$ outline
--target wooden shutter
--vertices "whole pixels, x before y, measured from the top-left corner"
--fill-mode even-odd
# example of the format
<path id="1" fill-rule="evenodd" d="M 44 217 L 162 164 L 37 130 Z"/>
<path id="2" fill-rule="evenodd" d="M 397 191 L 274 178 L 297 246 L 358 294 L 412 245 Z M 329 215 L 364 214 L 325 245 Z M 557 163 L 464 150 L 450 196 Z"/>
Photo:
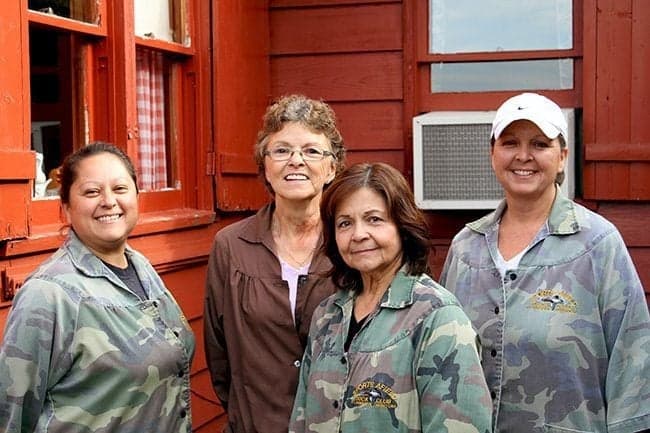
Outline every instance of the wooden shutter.
<path id="1" fill-rule="evenodd" d="M 590 0 L 585 2 L 584 54 L 584 134 L 585 154 L 584 195 L 585 199 L 620 200 L 650 200 L 650 123 L 647 116 L 647 110 L 650 105 L 650 26 L 650 3 L 644 0 Z"/>
<path id="2" fill-rule="evenodd" d="M 269 97 L 269 35 L 268 2 L 264 0 L 246 2 L 213 2 L 213 33 L 215 37 L 214 54 L 214 140 L 215 146 L 213 167 L 216 175 L 216 207 L 221 210 L 247 210 L 259 208 L 269 197 L 257 172 L 253 157 L 253 147 Z"/>
<path id="3" fill-rule="evenodd" d="M 22 49 L 26 44 L 27 37 L 21 12 L 23 6 L 22 2 L 10 2 L 0 9 L 0 91 L 2 97 L 0 103 L 0 175 L 0 240 L 21 238 L 28 236 L 29 226 L 29 213 L 31 209 L 31 182 L 35 175 L 35 154 L 29 150 L 29 123 L 28 114 L 29 104 L 26 72 L 27 56 Z"/>

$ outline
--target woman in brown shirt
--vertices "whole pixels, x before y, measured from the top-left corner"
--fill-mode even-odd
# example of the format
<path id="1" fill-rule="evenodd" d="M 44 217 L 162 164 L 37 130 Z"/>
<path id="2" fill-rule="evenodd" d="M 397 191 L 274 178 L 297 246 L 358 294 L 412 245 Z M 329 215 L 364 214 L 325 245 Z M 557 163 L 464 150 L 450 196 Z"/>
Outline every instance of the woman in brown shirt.
<path id="1" fill-rule="evenodd" d="M 273 199 L 255 215 L 224 228 L 216 236 L 208 264 L 204 324 L 205 346 L 208 366 L 215 391 L 228 415 L 228 426 L 225 431 L 236 433 L 283 433 L 287 431 L 298 379 L 299 370 L 313 311 L 322 300 L 336 290 L 333 283 L 323 276 L 332 264 L 320 251 L 322 232 L 319 208 L 322 191 L 342 168 L 345 151 L 334 113 L 327 104 L 298 95 L 282 97 L 268 108 L 255 148 L 255 157 L 260 173 Z"/>

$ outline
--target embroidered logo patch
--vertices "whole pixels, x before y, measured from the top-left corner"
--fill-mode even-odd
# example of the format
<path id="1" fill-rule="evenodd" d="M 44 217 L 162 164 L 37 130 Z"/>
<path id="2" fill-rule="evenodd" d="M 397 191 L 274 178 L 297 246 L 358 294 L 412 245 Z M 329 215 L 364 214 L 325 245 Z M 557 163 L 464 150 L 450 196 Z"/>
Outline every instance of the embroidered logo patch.
<path id="1" fill-rule="evenodd" d="M 351 399 L 352 407 L 369 406 L 393 409 L 397 408 L 396 396 L 395 392 L 386 384 L 369 379 L 361 383 L 354 388 Z"/>
<path id="2" fill-rule="evenodd" d="M 576 313 L 577 309 L 577 305 L 572 296 L 564 291 L 549 289 L 541 289 L 532 296 L 530 302 L 530 308 L 545 311 L 553 311 L 567 313 Z"/>

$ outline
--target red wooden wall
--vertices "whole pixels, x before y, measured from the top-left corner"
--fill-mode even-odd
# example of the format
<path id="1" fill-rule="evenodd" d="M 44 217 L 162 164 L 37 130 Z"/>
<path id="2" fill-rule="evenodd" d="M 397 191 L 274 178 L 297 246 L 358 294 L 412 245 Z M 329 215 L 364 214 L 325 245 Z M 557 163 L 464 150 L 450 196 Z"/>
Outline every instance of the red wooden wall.
<path id="1" fill-rule="evenodd" d="M 650 124 L 648 120 L 647 109 L 650 103 L 650 85 L 648 78 L 650 71 L 650 3 L 642 0 L 585 0 L 584 5 L 584 40 L 583 135 L 584 173 L 582 179 L 584 187 L 583 196 L 596 210 L 615 224 L 622 233 L 646 288 L 646 294 L 650 289 L 650 232 L 645 227 L 650 219 Z"/>
<path id="2" fill-rule="evenodd" d="M 271 0 L 270 16 L 271 92 L 274 96 L 297 92 L 326 100 L 336 111 L 348 151 L 348 162 L 371 161 L 384 161 L 402 170 L 408 168 L 404 128 L 403 102 L 402 9 L 401 2 L 380 0 L 357 2 L 353 1 Z"/>

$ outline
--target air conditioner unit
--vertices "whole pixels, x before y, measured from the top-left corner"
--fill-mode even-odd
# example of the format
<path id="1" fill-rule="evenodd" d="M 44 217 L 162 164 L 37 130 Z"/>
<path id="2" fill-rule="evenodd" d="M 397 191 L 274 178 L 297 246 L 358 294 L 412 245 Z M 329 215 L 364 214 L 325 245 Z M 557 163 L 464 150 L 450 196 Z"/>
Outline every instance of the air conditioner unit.
<path id="1" fill-rule="evenodd" d="M 421 209 L 494 209 L 503 197 L 503 191 L 494 174 L 491 166 L 489 137 L 491 132 L 491 125 L 496 111 L 442 111 L 423 114 L 413 118 L 414 191 L 417 204 Z M 567 141 L 569 156 L 565 169 L 566 176 L 562 186 L 564 193 L 572 199 L 574 195 L 574 139 L 575 117 L 573 109 L 563 109 L 569 127 Z"/>

